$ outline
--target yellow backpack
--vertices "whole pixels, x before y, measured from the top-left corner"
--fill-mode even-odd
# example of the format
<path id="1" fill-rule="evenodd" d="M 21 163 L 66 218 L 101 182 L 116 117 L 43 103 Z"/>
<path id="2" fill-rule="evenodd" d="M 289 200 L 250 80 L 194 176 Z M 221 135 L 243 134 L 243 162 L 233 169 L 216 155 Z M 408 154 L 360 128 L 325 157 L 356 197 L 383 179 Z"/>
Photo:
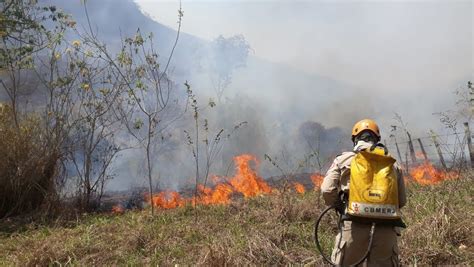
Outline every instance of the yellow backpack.
<path id="1" fill-rule="evenodd" d="M 393 219 L 400 219 L 397 176 L 394 166 L 396 160 L 386 153 L 385 149 L 380 147 L 373 147 L 373 148 L 357 152 L 351 163 L 350 172 L 349 195 L 349 200 L 347 208 L 347 214 L 352 218 L 380 220 Z"/>

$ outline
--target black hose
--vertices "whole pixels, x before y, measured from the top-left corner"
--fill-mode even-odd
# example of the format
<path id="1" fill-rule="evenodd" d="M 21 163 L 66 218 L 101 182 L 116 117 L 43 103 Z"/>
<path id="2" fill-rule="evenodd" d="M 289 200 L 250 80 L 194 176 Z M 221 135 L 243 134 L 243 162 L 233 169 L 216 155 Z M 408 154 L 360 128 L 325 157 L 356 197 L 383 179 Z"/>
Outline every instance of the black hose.
<path id="1" fill-rule="evenodd" d="M 334 206 L 330 206 L 325 209 L 322 212 L 317 219 L 315 225 L 314 235 L 315 239 L 316 246 L 321 255 L 326 262 L 334 266 L 336 266 L 336 264 L 331 261 L 329 257 L 328 257 L 324 254 L 320 244 L 319 242 L 318 233 L 319 225 L 321 220 L 326 213 L 332 209 L 336 208 Z"/>
<path id="2" fill-rule="evenodd" d="M 336 208 L 334 206 L 330 206 L 325 209 L 322 212 L 317 219 L 315 225 L 314 235 L 315 241 L 316 246 L 321 255 L 326 262 L 333 266 L 337 266 L 339 265 L 331 261 L 331 259 L 324 254 L 319 241 L 318 231 L 321 220 L 328 211 L 329 211 Z M 356 266 L 360 264 L 365 260 L 366 260 L 370 253 L 370 250 L 372 246 L 374 233 L 375 231 L 375 223 L 372 223 L 372 224 L 369 235 L 369 242 L 367 250 L 362 258 L 354 264 L 349 266 Z M 341 233 L 342 230 L 341 223 L 341 215 L 339 219 L 338 226 Z M 342 234 L 341 237 L 342 239 Z"/>

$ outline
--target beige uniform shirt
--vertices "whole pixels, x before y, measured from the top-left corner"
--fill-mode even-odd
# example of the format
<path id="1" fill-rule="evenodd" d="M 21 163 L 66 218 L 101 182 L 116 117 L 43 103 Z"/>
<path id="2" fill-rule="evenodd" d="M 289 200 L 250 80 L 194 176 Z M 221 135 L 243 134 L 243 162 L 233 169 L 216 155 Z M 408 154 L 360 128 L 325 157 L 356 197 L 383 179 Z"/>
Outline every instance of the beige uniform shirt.
<path id="1" fill-rule="evenodd" d="M 324 200 L 327 205 L 333 205 L 337 199 L 339 191 L 349 192 L 350 166 L 352 160 L 356 153 L 351 151 L 352 152 L 344 152 L 335 158 L 331 166 L 328 170 L 321 186 L 321 190 Z M 406 191 L 401 169 L 396 163 L 395 167 L 397 174 L 398 183 L 399 205 L 401 209 L 406 203 Z M 372 144 L 360 140 L 354 148 L 354 151 L 361 149 L 366 149 L 371 148 Z"/>

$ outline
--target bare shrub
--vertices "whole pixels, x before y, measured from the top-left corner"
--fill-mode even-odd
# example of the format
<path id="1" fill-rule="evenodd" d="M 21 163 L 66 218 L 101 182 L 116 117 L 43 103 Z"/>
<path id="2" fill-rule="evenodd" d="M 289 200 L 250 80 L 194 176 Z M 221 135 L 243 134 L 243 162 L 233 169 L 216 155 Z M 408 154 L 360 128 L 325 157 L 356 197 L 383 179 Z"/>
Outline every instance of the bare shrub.
<path id="1" fill-rule="evenodd" d="M 47 198 L 54 199 L 56 195 L 56 187 L 55 178 L 58 171 L 58 161 L 59 155 L 56 151 L 48 149 L 45 143 L 45 136 L 42 128 L 40 119 L 33 114 L 19 121 L 19 128 L 12 127 L 15 123 L 15 118 L 11 106 L 0 105 L 0 146 L 3 152 L 0 164 L 0 209 L 0 217 L 31 211 L 40 207 Z"/>

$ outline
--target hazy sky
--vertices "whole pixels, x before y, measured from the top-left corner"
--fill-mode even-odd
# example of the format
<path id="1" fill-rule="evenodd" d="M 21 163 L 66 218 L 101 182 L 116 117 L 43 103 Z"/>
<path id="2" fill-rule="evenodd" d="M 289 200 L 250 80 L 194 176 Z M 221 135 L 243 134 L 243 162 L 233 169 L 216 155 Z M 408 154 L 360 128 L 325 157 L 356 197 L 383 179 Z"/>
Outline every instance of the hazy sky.
<path id="1" fill-rule="evenodd" d="M 434 113 L 454 107 L 454 90 L 465 85 L 468 79 L 474 79 L 473 1 L 310 1 L 282 0 L 278 1 L 222 0 L 217 1 L 181 0 L 184 13 L 182 31 L 206 40 L 212 40 L 221 34 L 227 37 L 238 34 L 243 34 L 252 47 L 254 56 L 273 62 L 283 64 L 312 75 L 302 75 L 285 67 L 283 72 L 271 72 L 270 64 L 256 64 L 235 75 L 228 96 L 244 92 L 258 109 L 231 109 L 226 106 L 227 115 L 219 114 L 223 121 L 245 120 L 242 110 L 251 110 L 252 117 L 258 117 L 248 129 L 250 133 L 260 133 L 258 143 L 269 145 L 252 153 L 261 156 L 265 153 L 277 154 L 286 142 L 299 142 L 295 137 L 299 125 L 308 120 L 317 121 L 328 127 L 338 126 L 348 130 L 356 120 L 365 117 L 375 118 L 383 127 L 383 133 L 387 139 L 394 112 L 400 113 L 415 137 L 425 136 L 428 129 L 442 127 Z M 178 1 L 148 0 L 135 0 L 143 11 L 159 22 L 176 29 Z M 244 139 L 237 139 L 233 147 L 246 149 L 249 141 L 254 139 L 253 135 L 241 133 Z M 196 77 L 188 77 L 196 89 L 206 87 L 196 81 Z M 328 84 L 321 80 L 336 80 L 339 87 Z M 179 176 L 188 177 L 193 175 L 176 174 L 174 170 L 170 177 Z M 298 83 L 305 76 L 314 78 Z M 320 81 L 317 85 L 307 81 Z M 321 75 L 332 79 L 323 79 Z"/>
<path id="2" fill-rule="evenodd" d="M 330 77 L 372 92 L 379 90 L 390 91 L 390 95 L 402 94 L 412 91 L 422 92 L 428 90 L 452 90 L 473 76 L 474 70 L 473 39 L 474 11 L 473 1 L 262 1 L 240 1 L 234 0 L 214 1 L 182 0 L 182 6 L 184 11 L 183 31 L 211 41 L 220 34 L 227 36 L 243 34 L 253 48 L 255 55 L 270 61 L 283 63 L 304 71 Z M 156 20 L 171 27 L 176 28 L 178 1 L 148 0 L 136 0 L 144 11 Z"/>

